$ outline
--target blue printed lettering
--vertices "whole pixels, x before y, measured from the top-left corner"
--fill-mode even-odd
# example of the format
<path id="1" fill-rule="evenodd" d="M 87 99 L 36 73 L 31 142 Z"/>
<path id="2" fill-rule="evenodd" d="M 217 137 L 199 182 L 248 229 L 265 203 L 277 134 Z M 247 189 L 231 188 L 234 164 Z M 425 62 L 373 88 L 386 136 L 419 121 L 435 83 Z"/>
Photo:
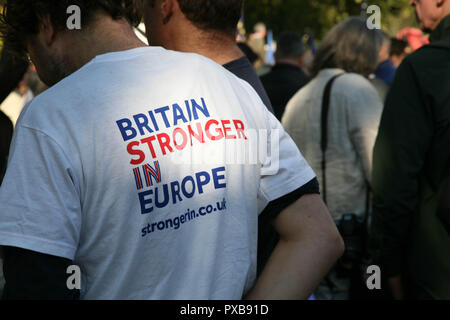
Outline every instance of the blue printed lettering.
<path id="1" fill-rule="evenodd" d="M 132 122 L 128 119 L 123 119 L 116 122 L 118 126 L 123 138 L 125 142 L 135 138 L 137 137 L 137 132 L 133 127 Z"/>
<path id="2" fill-rule="evenodd" d="M 220 168 L 214 169 L 212 170 L 215 189 L 221 189 L 226 188 L 226 183 L 220 183 L 220 180 L 225 180 L 225 176 L 223 175 L 219 175 L 220 172 L 225 172 L 226 170 L 225 166 Z"/>
<path id="3" fill-rule="evenodd" d="M 153 212 L 153 207 L 148 207 L 148 205 L 151 205 L 153 201 L 151 198 L 147 198 L 152 195 L 153 195 L 153 190 L 149 190 L 141 193 L 139 193 L 139 197 L 141 208 L 141 212 L 143 215 L 146 214 Z"/>
<path id="4" fill-rule="evenodd" d="M 199 194 L 203 194 L 204 192 L 203 187 L 209 183 L 210 181 L 210 175 L 206 172 L 200 172 L 196 174 L 197 183 L 198 191 L 199 189 Z M 203 177 L 204 179 L 201 178 Z"/>

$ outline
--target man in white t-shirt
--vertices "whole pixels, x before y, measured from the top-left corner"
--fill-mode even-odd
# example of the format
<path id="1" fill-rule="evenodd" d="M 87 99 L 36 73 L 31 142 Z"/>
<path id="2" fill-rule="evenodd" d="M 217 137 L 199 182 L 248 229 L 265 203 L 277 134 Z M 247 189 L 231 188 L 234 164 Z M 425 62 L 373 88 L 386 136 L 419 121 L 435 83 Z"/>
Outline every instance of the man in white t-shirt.
<path id="1" fill-rule="evenodd" d="M 300 189 L 315 179 L 315 175 L 278 121 L 267 110 L 255 91 L 247 84 L 211 61 L 198 55 L 178 53 L 144 46 L 135 36 L 127 18 L 129 1 L 78 1 L 83 23 L 79 31 L 66 30 L 61 17 L 70 1 L 30 0 L 7 0 L 6 35 L 18 52 L 28 52 L 42 79 L 51 88 L 33 100 L 21 114 L 13 140 L 8 169 L 0 191 L 0 243 L 4 252 L 5 298 L 66 299 L 264 299 L 307 298 L 343 252 L 342 241 L 319 195 L 301 195 Z M 292 203 L 273 220 L 281 239 L 260 277 L 256 280 L 257 218 L 264 208 L 281 199 Z M 263 154 L 256 162 L 253 158 L 256 153 Z M 37 26 L 29 25 L 28 21 L 39 21 Z M 268 156 L 259 150 L 271 150 Z"/>

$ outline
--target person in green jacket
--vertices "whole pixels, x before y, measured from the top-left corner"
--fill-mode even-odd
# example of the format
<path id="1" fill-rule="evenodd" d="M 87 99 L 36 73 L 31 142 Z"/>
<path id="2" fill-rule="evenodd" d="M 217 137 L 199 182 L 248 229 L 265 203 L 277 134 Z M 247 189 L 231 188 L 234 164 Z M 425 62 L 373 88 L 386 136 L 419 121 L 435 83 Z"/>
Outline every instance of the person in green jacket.
<path id="1" fill-rule="evenodd" d="M 373 172 L 373 207 L 371 242 L 371 251 L 381 264 L 382 275 L 388 282 L 394 299 L 450 299 L 450 235 L 436 213 L 445 180 L 450 178 L 450 4 L 450 0 L 412 0 L 411 5 L 415 7 L 417 17 L 422 29 L 431 33 L 430 39 L 431 45 L 426 46 L 407 57 L 399 68 L 386 102 L 374 151 Z"/>

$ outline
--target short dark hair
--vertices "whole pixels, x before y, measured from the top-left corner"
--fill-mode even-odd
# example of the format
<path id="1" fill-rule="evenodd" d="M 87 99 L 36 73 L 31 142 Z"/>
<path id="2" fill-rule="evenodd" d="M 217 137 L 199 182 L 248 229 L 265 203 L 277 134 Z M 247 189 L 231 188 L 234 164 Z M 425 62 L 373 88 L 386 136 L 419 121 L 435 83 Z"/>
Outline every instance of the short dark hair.
<path id="1" fill-rule="evenodd" d="M 243 0 L 178 0 L 180 8 L 186 17 L 199 28 L 207 31 L 210 30 L 218 31 L 234 37 L 236 32 L 238 23 L 242 13 Z"/>
<path id="2" fill-rule="evenodd" d="M 399 56 L 406 53 L 406 50 L 409 45 L 407 41 L 401 40 L 394 38 L 392 38 L 391 41 L 390 56 L 395 56 L 393 55 Z"/>
<path id="3" fill-rule="evenodd" d="M 279 59 L 297 59 L 304 55 L 304 47 L 302 38 L 299 34 L 292 32 L 283 32 L 280 36 L 277 43 L 276 58 Z"/>
<path id="4" fill-rule="evenodd" d="M 48 15 L 57 30 L 65 30 L 68 17 L 67 10 L 69 6 L 76 5 L 81 9 L 81 18 L 84 25 L 88 25 L 96 12 L 102 11 L 110 15 L 114 19 L 126 18 L 132 25 L 136 24 L 141 20 L 135 6 L 135 0 L 7 0 L 0 18 L 0 33 L 4 41 L 8 43 L 14 52 L 22 56 L 26 54 L 26 44 L 30 37 L 39 33 L 39 17 Z"/>
<path id="5" fill-rule="evenodd" d="M 381 31 L 376 29 L 369 29 L 365 19 L 358 17 L 350 17 L 333 27 L 321 43 L 317 52 L 314 58 L 312 73 L 314 77 L 323 69 L 330 68 L 339 68 L 349 73 L 356 73 L 365 76 L 369 76 L 375 70 L 378 63 L 379 54 L 383 41 L 383 35 Z"/>

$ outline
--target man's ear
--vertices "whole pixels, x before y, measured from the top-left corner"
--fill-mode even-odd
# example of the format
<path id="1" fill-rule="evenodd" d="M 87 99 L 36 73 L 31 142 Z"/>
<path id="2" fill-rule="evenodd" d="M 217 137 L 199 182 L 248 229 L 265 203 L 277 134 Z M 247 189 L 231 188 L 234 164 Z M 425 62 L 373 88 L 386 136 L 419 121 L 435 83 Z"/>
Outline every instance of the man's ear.
<path id="1" fill-rule="evenodd" d="M 163 0 L 161 3 L 161 7 L 160 9 L 162 14 L 162 18 L 163 24 L 167 24 L 171 19 L 174 13 L 176 3 L 175 5 L 175 1 L 177 0 Z"/>
<path id="2" fill-rule="evenodd" d="M 39 21 L 39 28 L 40 28 L 39 32 L 39 36 L 44 43 L 48 46 L 49 46 L 54 42 L 56 34 L 56 31 L 52 22 L 49 15 L 43 15 L 45 16 L 40 16 L 38 17 Z"/>

